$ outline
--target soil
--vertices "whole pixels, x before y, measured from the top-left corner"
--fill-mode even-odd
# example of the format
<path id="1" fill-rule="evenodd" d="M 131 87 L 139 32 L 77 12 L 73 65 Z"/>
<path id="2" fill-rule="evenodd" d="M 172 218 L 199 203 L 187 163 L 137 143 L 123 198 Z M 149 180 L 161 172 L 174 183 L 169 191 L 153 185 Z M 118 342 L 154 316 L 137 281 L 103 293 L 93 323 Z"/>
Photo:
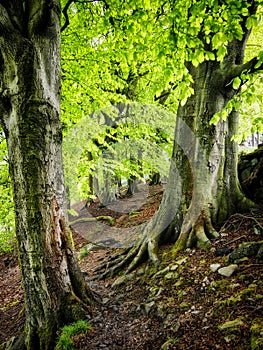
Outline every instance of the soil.
<path id="1" fill-rule="evenodd" d="M 171 245 L 162 246 L 159 251 L 160 265 L 151 267 L 146 262 L 131 274 L 115 276 L 104 280 L 94 279 L 98 267 L 107 262 L 133 244 L 133 240 L 126 240 L 122 231 L 136 233 L 135 229 L 147 222 L 157 209 L 161 200 L 163 190 L 161 186 L 154 186 L 150 190 L 142 205 L 130 212 L 119 211 L 93 203 L 88 209 L 79 204 L 79 217 L 87 217 L 87 211 L 93 216 L 112 216 L 115 220 L 114 227 L 104 221 L 98 223 L 114 230 L 109 234 L 110 238 L 105 240 L 100 229 L 95 231 L 95 244 L 91 245 L 90 237 L 85 230 L 91 230 L 92 223 L 73 225 L 72 229 L 76 250 L 79 255 L 81 269 L 85 275 L 87 283 L 100 300 L 92 306 L 88 320 L 92 327 L 90 332 L 73 337 L 75 349 L 141 350 L 182 349 L 219 349 L 254 350 L 263 348 L 263 293 L 262 270 L 263 262 L 253 255 L 240 260 L 237 265 L 237 269 L 229 278 L 211 270 L 211 264 L 218 264 L 222 267 L 229 265 L 228 254 L 242 243 L 262 240 L 263 230 L 263 212 L 259 210 L 242 215 L 238 214 L 234 215 L 220 228 L 220 237 L 211 243 L 211 247 L 205 250 L 198 248 L 186 250 L 175 256 Z M 1 290 L 0 303 L 0 345 L 22 330 L 25 318 L 23 304 L 23 294 L 16 252 L 0 256 L 0 286 Z M 117 231 L 117 238 L 112 236 Z"/>

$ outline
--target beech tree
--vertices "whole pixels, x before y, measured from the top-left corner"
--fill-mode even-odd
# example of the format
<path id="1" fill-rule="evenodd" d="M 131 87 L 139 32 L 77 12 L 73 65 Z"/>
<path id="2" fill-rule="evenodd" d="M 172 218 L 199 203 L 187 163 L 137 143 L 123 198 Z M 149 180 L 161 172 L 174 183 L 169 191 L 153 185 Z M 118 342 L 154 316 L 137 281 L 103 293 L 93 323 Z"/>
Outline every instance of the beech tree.
<path id="1" fill-rule="evenodd" d="M 245 197 L 240 188 L 237 175 L 237 144 L 233 139 L 237 132 L 239 116 L 239 103 L 234 97 L 240 93 L 242 85 L 248 81 L 250 76 L 262 69 L 262 54 L 244 62 L 244 55 L 247 41 L 253 26 L 257 25 L 261 9 L 262 1 L 243 0 L 239 2 L 228 0 L 214 0 L 209 2 L 205 1 L 195 1 L 157 2 L 141 1 L 134 7 L 130 4 L 116 12 L 117 3 L 107 2 L 108 8 L 113 8 L 111 22 L 116 21 L 124 32 L 133 19 L 138 33 L 148 27 L 147 23 L 151 22 L 151 32 L 146 32 L 152 37 L 152 51 L 157 51 L 156 55 L 165 73 L 163 85 L 156 92 L 157 99 L 165 88 L 172 94 L 176 92 L 180 102 L 177 113 L 172 161 L 168 183 L 158 212 L 148 224 L 143 233 L 140 242 L 122 259 L 117 259 L 118 263 L 106 273 L 113 273 L 129 263 L 128 272 L 147 256 L 155 264 L 158 260 L 157 255 L 158 245 L 167 240 L 175 242 L 175 251 L 196 245 L 204 247 L 209 246 L 210 240 L 218 236 L 215 227 L 232 214 L 249 210 L 255 205 Z M 139 34 L 133 39 L 126 30 L 130 47 L 140 44 Z M 126 19 L 117 16 L 121 13 Z M 143 38 L 148 37 L 144 33 Z"/>
<path id="2" fill-rule="evenodd" d="M 27 0 L 23 1 L 11 0 L 0 0 L 0 120 L 7 141 L 10 172 L 13 185 L 16 222 L 16 232 L 23 285 L 25 293 L 25 305 L 26 319 L 25 330 L 19 339 L 10 347 L 14 349 L 52 349 L 55 343 L 58 328 L 67 323 L 85 316 L 87 312 L 87 306 L 92 298 L 92 293 L 88 290 L 75 258 L 67 223 L 65 192 L 61 152 L 62 137 L 60 119 L 60 0 Z"/>

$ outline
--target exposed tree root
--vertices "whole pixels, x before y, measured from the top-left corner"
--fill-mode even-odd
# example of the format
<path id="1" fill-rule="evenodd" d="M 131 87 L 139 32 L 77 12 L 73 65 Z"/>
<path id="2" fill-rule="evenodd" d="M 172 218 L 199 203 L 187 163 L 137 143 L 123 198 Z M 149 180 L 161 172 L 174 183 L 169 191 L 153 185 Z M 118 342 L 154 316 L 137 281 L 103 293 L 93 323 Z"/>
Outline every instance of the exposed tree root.
<path id="1" fill-rule="evenodd" d="M 115 275 L 126 268 L 125 273 L 129 273 L 137 267 L 144 261 L 148 259 L 151 264 L 155 265 L 159 263 L 158 255 L 158 251 L 161 235 L 156 232 L 152 232 L 148 233 L 147 230 L 144 235 L 134 247 L 123 253 L 115 256 L 108 262 L 99 267 L 95 272 L 101 275 L 95 279 L 104 279 Z M 210 239 L 218 238 L 219 234 L 214 228 L 211 222 L 210 216 L 203 211 L 196 219 L 186 221 L 188 216 L 184 220 L 178 240 L 176 242 L 173 252 L 175 254 L 180 250 L 190 247 L 196 246 L 206 248 L 211 244 Z"/>
<path id="2" fill-rule="evenodd" d="M 158 239 L 149 239 L 146 234 L 144 237 L 132 248 L 120 255 L 117 255 L 107 263 L 100 266 L 95 272 L 101 275 L 95 279 L 103 279 L 114 276 L 119 272 L 127 267 L 125 273 L 129 273 L 137 267 L 144 261 L 148 258 L 149 262 L 156 265 L 159 261 L 157 254 L 158 250 Z M 105 271 L 102 273 L 100 272 Z"/>
<path id="3" fill-rule="evenodd" d="M 115 219 L 113 217 L 109 216 L 100 216 L 96 217 L 82 218 L 81 218 L 70 222 L 69 225 L 71 226 L 75 224 L 86 222 L 92 222 L 102 220 L 106 221 L 112 226 L 114 225 L 115 221 Z"/>

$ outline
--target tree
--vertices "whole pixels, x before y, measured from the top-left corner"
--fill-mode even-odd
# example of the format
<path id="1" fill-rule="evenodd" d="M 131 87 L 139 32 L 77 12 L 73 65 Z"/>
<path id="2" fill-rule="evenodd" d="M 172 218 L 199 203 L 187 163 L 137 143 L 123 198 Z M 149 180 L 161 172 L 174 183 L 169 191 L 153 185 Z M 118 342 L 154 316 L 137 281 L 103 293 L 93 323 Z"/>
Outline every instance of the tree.
<path id="1" fill-rule="evenodd" d="M 211 239 L 217 237 L 216 226 L 236 211 L 245 211 L 255 205 L 245 197 L 240 188 L 237 175 L 237 144 L 232 140 L 237 132 L 239 114 L 237 101 L 232 99 L 252 74 L 262 68 L 262 54 L 244 63 L 245 47 L 253 25 L 257 25 L 262 1 L 245 1 L 239 2 L 214 0 L 209 3 L 202 1 L 186 2 L 181 0 L 174 3 L 161 2 L 156 9 L 156 3 L 141 2 L 138 11 L 142 12 L 147 20 L 151 17 L 156 27 L 156 32 L 165 31 L 165 41 L 162 46 L 171 50 L 161 49 L 160 41 L 158 57 L 167 61 L 174 68 L 171 74 L 177 75 L 177 85 L 169 84 L 178 91 L 180 102 L 177 113 L 172 163 L 168 182 L 161 205 L 157 213 L 144 230 L 142 239 L 129 253 L 125 258 L 108 272 L 112 273 L 125 265 L 130 264 L 127 271 L 131 270 L 148 255 L 151 261 L 155 263 L 158 261 L 157 254 L 158 245 L 166 240 L 176 242 L 174 251 L 195 245 L 204 247 L 209 245 Z M 162 40 L 162 36 L 156 36 L 156 41 Z M 157 44 L 153 47 L 158 50 Z"/>
<path id="2" fill-rule="evenodd" d="M 23 284 L 25 295 L 25 303 L 26 319 L 25 330 L 19 341 L 14 344 L 12 348 L 23 349 L 53 349 L 58 328 L 64 324 L 85 315 L 92 296 L 86 285 L 75 258 L 67 225 L 66 205 L 61 152 L 62 135 L 60 121 L 60 1 L 42 0 L 19 1 L 15 0 L 0 0 L 0 121 L 6 136 L 11 177 L 13 185 L 16 222 L 16 231 Z"/>

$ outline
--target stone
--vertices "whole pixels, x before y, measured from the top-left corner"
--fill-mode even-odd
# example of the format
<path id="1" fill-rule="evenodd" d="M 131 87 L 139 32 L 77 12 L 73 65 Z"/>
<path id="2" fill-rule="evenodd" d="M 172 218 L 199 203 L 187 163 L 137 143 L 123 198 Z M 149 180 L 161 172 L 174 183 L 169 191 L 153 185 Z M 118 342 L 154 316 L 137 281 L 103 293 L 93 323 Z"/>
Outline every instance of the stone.
<path id="1" fill-rule="evenodd" d="M 229 265 L 225 267 L 223 267 L 219 269 L 218 268 L 218 273 L 223 276 L 228 277 L 230 277 L 236 270 L 237 272 L 238 266 L 239 265 L 233 264 Z"/>
<path id="2" fill-rule="evenodd" d="M 245 242 L 239 245 L 238 248 L 233 251 L 229 256 L 229 261 L 232 262 L 243 258 L 246 257 L 256 256 L 262 247 L 263 245 L 263 241 L 258 241 L 260 242 Z"/>
<path id="3" fill-rule="evenodd" d="M 155 305 L 155 302 L 153 301 L 151 302 L 150 302 L 144 305 L 144 309 L 145 309 L 146 316 L 148 316 Z"/>
<path id="4" fill-rule="evenodd" d="M 210 266 L 210 270 L 213 272 L 215 272 L 219 269 L 221 265 L 218 263 L 214 263 L 216 264 L 211 264 Z"/>
<path id="5" fill-rule="evenodd" d="M 259 249 L 257 253 L 256 258 L 259 260 L 263 260 L 263 244 L 262 244 Z"/>

